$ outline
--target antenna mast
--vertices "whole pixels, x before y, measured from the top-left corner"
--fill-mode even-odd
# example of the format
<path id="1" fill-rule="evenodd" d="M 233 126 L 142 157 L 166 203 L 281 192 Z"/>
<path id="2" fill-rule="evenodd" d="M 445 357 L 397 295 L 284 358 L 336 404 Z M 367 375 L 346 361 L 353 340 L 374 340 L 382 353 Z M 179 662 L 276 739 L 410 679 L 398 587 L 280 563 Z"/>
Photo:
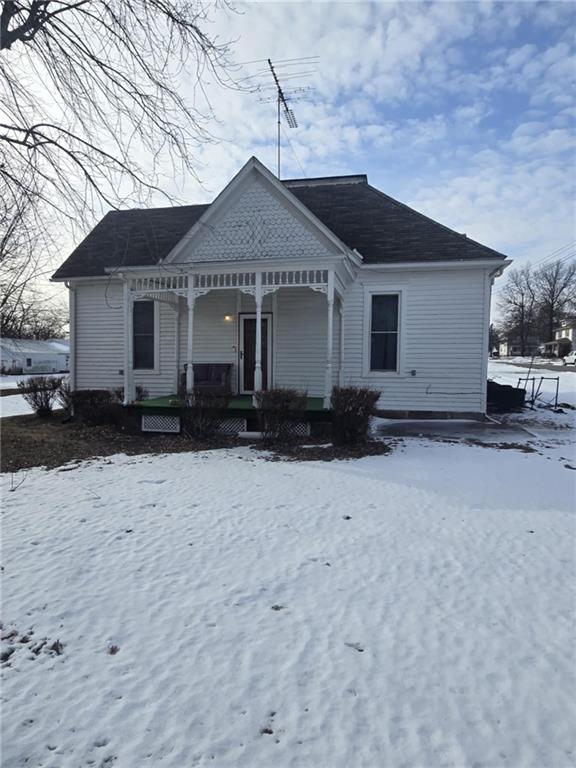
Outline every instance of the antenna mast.
<path id="1" fill-rule="evenodd" d="M 276 90 L 277 112 L 277 176 L 280 180 L 281 170 L 281 113 L 283 113 L 287 123 L 290 128 L 296 128 L 298 124 L 293 111 L 289 106 L 283 90 L 281 86 L 272 62 L 269 58 L 267 62 L 274 80 Z"/>

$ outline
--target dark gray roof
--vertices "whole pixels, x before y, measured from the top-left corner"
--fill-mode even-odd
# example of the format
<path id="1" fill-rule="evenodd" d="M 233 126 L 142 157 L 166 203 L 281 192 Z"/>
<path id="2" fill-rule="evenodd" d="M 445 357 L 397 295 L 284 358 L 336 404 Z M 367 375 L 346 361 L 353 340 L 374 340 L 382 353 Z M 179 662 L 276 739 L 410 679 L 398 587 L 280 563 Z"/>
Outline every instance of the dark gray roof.
<path id="1" fill-rule="evenodd" d="M 365 263 L 372 264 L 408 261 L 441 261 L 497 258 L 504 259 L 504 255 L 440 224 L 386 195 L 368 184 L 365 175 L 319 179 L 289 180 L 282 182 L 304 205 L 350 248 L 355 248 L 362 256 Z M 154 264 L 166 256 L 209 206 L 185 206 L 109 212 L 96 226 L 53 275 L 56 279 L 104 275 L 105 269 Z"/>
<path id="2" fill-rule="evenodd" d="M 53 275 L 54 279 L 105 275 L 105 268 L 119 268 L 126 266 L 153 265 L 168 254 L 209 206 L 205 205 L 184 206 L 108 212 L 104 217 L 79 245 Z"/>
<path id="3" fill-rule="evenodd" d="M 440 224 L 374 188 L 364 181 L 324 185 L 316 183 L 306 186 L 294 185 L 290 182 L 285 182 L 292 193 L 336 235 L 348 246 L 357 250 L 367 264 L 414 261 L 462 260 L 496 258 L 505 259 L 504 255 L 474 241 Z"/>

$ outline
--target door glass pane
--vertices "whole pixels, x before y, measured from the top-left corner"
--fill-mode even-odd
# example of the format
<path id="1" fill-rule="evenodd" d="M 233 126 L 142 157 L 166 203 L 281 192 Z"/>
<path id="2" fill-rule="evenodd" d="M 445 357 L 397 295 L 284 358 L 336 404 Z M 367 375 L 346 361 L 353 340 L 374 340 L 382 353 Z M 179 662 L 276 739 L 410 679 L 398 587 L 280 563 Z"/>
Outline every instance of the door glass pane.
<path id="1" fill-rule="evenodd" d="M 256 353 L 256 318 L 243 318 L 243 389 L 246 391 L 254 391 L 254 372 Z M 268 318 L 263 318 L 261 322 L 262 334 L 261 358 L 262 374 L 262 388 L 267 390 L 268 376 Z"/>
<path id="2" fill-rule="evenodd" d="M 372 295 L 372 310 L 371 331 L 398 331 L 398 295 Z"/>
<path id="3" fill-rule="evenodd" d="M 244 318 L 243 323 L 243 389 L 247 391 L 253 391 L 254 387 L 255 344 L 255 329 L 256 323 L 255 319 L 249 318 Z"/>

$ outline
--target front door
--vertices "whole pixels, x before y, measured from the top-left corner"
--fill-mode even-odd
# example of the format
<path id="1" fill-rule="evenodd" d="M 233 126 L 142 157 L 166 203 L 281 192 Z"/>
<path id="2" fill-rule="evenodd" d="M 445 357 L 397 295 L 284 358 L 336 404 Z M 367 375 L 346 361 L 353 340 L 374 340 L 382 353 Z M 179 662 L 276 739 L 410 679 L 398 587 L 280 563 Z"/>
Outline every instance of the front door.
<path id="1" fill-rule="evenodd" d="M 256 315 L 250 314 L 241 314 L 240 320 L 239 359 L 240 391 L 243 394 L 253 393 L 254 389 L 254 374 L 256 343 Z M 261 354 L 262 376 L 262 388 L 267 389 L 269 385 L 269 375 L 271 355 L 271 315 L 262 314 L 262 343 Z"/>

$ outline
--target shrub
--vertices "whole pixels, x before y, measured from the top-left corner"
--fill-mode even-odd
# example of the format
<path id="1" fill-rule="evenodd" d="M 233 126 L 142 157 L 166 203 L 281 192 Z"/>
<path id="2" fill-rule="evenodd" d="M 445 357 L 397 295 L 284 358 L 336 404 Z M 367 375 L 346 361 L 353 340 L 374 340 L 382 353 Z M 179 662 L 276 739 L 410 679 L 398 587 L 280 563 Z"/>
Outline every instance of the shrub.
<path id="1" fill-rule="evenodd" d="M 118 403 L 114 401 L 114 396 L 109 390 L 89 389 L 87 390 L 76 390 L 71 393 L 71 398 L 74 414 L 87 424 L 96 425 L 115 424 L 119 423 L 122 412 L 122 408 Z"/>
<path id="2" fill-rule="evenodd" d="M 276 388 L 255 393 L 256 406 L 264 445 L 277 445 L 289 442 L 294 439 L 294 424 L 304 421 L 307 395 L 296 390 L 285 388 Z"/>
<path id="3" fill-rule="evenodd" d="M 219 421 L 225 417 L 229 401 L 229 394 L 198 391 L 185 400 L 186 404 L 182 411 L 182 430 L 187 436 L 200 440 L 205 440 L 213 437 L 217 429 Z"/>
<path id="4" fill-rule="evenodd" d="M 21 392 L 25 400 L 40 418 L 46 418 L 51 416 L 54 402 L 61 383 L 61 379 L 41 376 L 37 376 L 17 382 L 17 387 Z"/>
<path id="5" fill-rule="evenodd" d="M 56 394 L 56 400 L 63 408 L 67 415 L 71 415 L 73 411 L 73 392 L 70 388 L 70 385 L 68 379 L 64 378 L 60 380 L 60 384 Z"/>
<path id="6" fill-rule="evenodd" d="M 333 445 L 355 445 L 367 442 L 370 424 L 370 419 L 380 395 L 378 391 L 360 387 L 334 387 L 332 392 L 333 430 Z"/>
<path id="7" fill-rule="evenodd" d="M 149 392 L 143 385 L 137 384 L 135 388 L 135 401 L 141 401 L 147 399 L 149 396 Z M 118 387 L 113 390 L 113 395 L 116 401 L 122 404 L 124 400 L 124 387 Z"/>

